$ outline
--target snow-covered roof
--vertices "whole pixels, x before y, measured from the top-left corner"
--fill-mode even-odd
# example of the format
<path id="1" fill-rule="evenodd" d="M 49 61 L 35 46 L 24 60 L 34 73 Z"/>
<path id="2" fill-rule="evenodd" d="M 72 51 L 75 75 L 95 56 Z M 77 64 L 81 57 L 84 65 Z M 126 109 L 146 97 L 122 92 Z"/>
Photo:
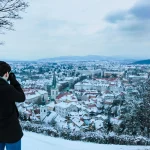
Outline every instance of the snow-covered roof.
<path id="1" fill-rule="evenodd" d="M 55 107 L 55 103 L 53 102 L 51 102 L 45 106 L 50 107 L 54 108 Z"/>
<path id="2" fill-rule="evenodd" d="M 67 108 L 71 106 L 72 105 L 76 105 L 73 103 L 69 103 L 61 102 L 55 105 L 57 107 Z"/>
<path id="3" fill-rule="evenodd" d="M 26 96 L 26 100 L 27 100 L 38 97 L 44 94 L 48 94 L 48 92 L 43 90 L 39 90 L 35 89 L 36 90 L 32 89 L 27 89 L 29 90 L 24 90 L 25 96 Z"/>
<path id="4" fill-rule="evenodd" d="M 79 127 L 81 127 L 84 123 L 84 122 L 77 118 L 73 118 L 72 121 L 74 123 Z"/>
<path id="5" fill-rule="evenodd" d="M 107 116 L 103 115 L 99 115 L 95 116 L 98 118 L 102 118 L 104 120 L 108 119 L 107 118 Z"/>
<path id="6" fill-rule="evenodd" d="M 59 115 L 57 115 L 57 118 L 56 116 L 55 121 L 58 122 L 56 123 L 65 122 L 66 119 L 62 117 Z"/>
<path id="7" fill-rule="evenodd" d="M 76 112 L 70 112 L 68 113 L 72 116 L 78 116 L 80 114 Z"/>
<path id="8" fill-rule="evenodd" d="M 66 101 L 77 102 L 78 101 L 76 96 L 73 94 L 68 93 L 64 93 L 57 96 L 57 101 Z"/>
<path id="9" fill-rule="evenodd" d="M 50 123 L 54 117 L 55 118 L 57 115 L 57 113 L 53 111 L 52 111 L 49 116 L 46 116 L 46 118 L 44 120 L 45 123 Z"/>
<path id="10" fill-rule="evenodd" d="M 98 129 L 102 128 L 103 126 L 103 121 L 101 120 L 96 120 L 95 123 L 95 128 Z"/>
<path id="11" fill-rule="evenodd" d="M 120 120 L 117 118 L 110 118 L 110 121 L 112 124 L 119 125 L 122 123 L 122 120 Z"/>

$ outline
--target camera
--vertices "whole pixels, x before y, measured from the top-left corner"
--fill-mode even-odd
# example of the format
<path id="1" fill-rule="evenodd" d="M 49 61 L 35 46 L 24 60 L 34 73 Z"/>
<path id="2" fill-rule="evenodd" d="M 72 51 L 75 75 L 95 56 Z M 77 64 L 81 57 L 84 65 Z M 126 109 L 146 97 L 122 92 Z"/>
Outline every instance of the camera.
<path id="1" fill-rule="evenodd" d="M 14 73 L 11 71 L 10 70 L 9 75 L 8 81 L 9 81 L 14 78 L 16 78 Z"/>

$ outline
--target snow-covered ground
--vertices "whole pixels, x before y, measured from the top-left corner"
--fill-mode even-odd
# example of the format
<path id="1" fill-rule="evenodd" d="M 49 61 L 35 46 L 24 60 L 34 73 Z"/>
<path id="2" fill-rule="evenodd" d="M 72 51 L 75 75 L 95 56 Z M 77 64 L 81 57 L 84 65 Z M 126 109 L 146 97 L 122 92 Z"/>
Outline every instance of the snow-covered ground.
<path id="1" fill-rule="evenodd" d="M 24 135 L 22 139 L 22 150 L 150 150 L 150 146 L 132 146 L 114 145 L 109 145 L 99 144 L 89 143 L 77 141 L 72 141 L 66 140 L 59 138 L 55 138 L 47 136 L 40 134 L 29 132 L 24 131 Z"/>

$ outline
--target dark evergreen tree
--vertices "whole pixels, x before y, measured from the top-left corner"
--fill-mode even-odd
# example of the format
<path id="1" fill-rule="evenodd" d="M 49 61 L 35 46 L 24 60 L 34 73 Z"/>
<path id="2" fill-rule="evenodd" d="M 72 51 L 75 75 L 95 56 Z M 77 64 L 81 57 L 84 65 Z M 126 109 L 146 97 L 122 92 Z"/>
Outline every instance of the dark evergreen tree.
<path id="1" fill-rule="evenodd" d="M 144 87 L 144 91 L 142 95 L 143 99 L 140 103 L 138 107 L 137 114 L 138 119 L 140 126 L 140 127 L 142 134 L 144 134 L 145 137 L 146 135 L 149 139 L 150 135 L 150 80 L 148 80 L 144 85 L 143 83 Z"/>

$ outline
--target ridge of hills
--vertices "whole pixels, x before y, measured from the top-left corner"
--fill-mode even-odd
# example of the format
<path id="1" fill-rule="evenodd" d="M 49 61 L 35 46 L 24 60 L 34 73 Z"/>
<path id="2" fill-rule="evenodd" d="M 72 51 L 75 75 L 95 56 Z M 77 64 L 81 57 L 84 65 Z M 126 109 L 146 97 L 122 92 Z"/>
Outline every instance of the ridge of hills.
<path id="1" fill-rule="evenodd" d="M 37 60 L 39 61 L 127 61 L 134 62 L 142 59 L 135 57 L 131 58 L 133 57 L 114 56 L 108 56 L 92 55 L 88 55 L 86 56 L 63 56 L 57 57 L 47 58 Z"/>
<path id="2" fill-rule="evenodd" d="M 144 60 L 136 61 L 132 64 L 142 64 L 140 65 L 145 64 L 150 64 L 150 59 L 148 59 Z"/>

